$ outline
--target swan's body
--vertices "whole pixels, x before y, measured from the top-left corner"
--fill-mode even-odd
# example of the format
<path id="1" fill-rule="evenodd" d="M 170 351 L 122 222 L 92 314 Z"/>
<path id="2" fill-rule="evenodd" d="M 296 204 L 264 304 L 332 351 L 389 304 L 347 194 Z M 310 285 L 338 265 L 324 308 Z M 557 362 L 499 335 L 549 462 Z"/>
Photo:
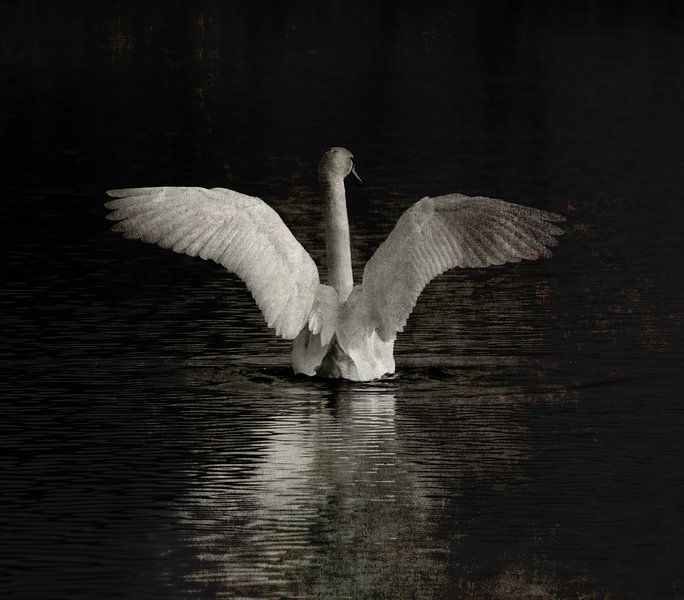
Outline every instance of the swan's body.
<path id="1" fill-rule="evenodd" d="M 351 152 L 343 148 L 332 148 L 322 157 L 318 172 L 325 198 L 328 285 L 320 283 L 316 265 L 273 209 L 257 198 L 220 188 L 141 188 L 109 191 L 109 219 L 119 222 L 112 228 L 128 238 L 135 238 L 193 256 L 213 260 L 239 276 L 249 288 L 270 327 L 285 339 L 294 339 L 292 362 L 294 372 L 363 381 L 374 379 L 395 371 L 393 348 L 397 333 L 402 331 L 422 289 L 432 278 L 453 267 L 483 267 L 552 255 L 547 247 L 558 245 L 554 236 L 563 232 L 550 222 L 565 220 L 560 215 L 484 197 L 469 197 L 456 194 L 420 200 L 403 214 L 396 226 L 366 265 L 360 286 L 353 283 L 344 180 L 354 169 Z"/>

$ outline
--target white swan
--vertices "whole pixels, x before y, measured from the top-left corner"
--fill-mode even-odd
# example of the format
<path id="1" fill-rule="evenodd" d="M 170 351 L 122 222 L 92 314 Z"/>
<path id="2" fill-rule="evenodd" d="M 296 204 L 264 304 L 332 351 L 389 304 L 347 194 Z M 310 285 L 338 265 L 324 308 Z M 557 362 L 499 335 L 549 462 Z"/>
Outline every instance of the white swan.
<path id="1" fill-rule="evenodd" d="M 352 172 L 357 178 L 351 151 L 338 147 L 329 149 L 321 158 L 318 174 L 324 193 L 327 232 L 328 285 L 320 283 L 316 264 L 273 209 L 258 198 L 221 188 L 165 187 L 112 190 L 107 192 L 113 199 L 105 205 L 113 211 L 106 217 L 117 222 L 113 230 L 143 241 L 219 263 L 246 283 L 269 325 L 284 339 L 294 339 L 292 365 L 295 373 L 367 381 L 395 371 L 393 348 L 397 333 L 402 331 L 421 291 L 431 279 L 453 267 L 482 267 L 552 256 L 548 248 L 558 243 L 554 237 L 563 231 L 551 223 L 565 220 L 560 215 L 495 199 L 454 194 L 420 200 L 402 215 L 395 227 L 365 266 L 360 286 L 353 283 L 344 179 Z"/>

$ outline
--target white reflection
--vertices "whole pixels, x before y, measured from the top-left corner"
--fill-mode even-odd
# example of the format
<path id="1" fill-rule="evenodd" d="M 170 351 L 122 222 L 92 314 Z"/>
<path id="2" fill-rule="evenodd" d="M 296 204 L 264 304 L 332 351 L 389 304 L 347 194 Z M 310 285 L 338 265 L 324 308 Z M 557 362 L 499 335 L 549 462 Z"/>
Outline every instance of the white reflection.
<path id="1" fill-rule="evenodd" d="M 428 582 L 431 591 L 447 588 L 447 540 L 438 530 L 448 518 L 449 537 L 459 536 L 460 495 L 473 497 L 473 484 L 483 493 L 495 495 L 518 488 L 529 452 L 525 427 L 515 415 L 526 411 L 531 402 L 558 402 L 557 392 L 533 395 L 520 389 L 478 385 L 470 380 L 444 382 L 422 378 L 411 381 L 332 387 L 277 378 L 273 381 L 231 382 L 225 405 L 240 407 L 241 422 L 226 419 L 219 428 L 226 441 L 215 446 L 215 438 L 197 443 L 212 446 L 206 464 L 201 464 L 180 510 L 187 534 L 191 585 L 218 586 L 231 597 L 251 596 L 328 597 L 333 589 L 338 597 L 405 597 Z"/>
<path id="2" fill-rule="evenodd" d="M 402 573 L 415 572 L 417 578 L 440 568 L 430 551 L 430 533 L 421 498 L 410 473 L 397 458 L 400 451 L 396 428 L 396 398 L 392 390 L 381 386 L 344 387 L 326 398 L 319 394 L 313 401 L 299 390 L 287 389 L 287 403 L 280 403 L 280 413 L 254 427 L 250 433 L 260 442 L 247 464 L 237 469 L 235 449 L 217 457 L 189 491 L 183 512 L 184 521 L 201 523 L 188 541 L 199 561 L 188 578 L 195 583 L 219 582 L 235 596 L 248 596 L 258 590 L 259 595 L 280 594 L 289 596 L 339 588 L 340 583 L 369 590 L 389 589 Z"/>

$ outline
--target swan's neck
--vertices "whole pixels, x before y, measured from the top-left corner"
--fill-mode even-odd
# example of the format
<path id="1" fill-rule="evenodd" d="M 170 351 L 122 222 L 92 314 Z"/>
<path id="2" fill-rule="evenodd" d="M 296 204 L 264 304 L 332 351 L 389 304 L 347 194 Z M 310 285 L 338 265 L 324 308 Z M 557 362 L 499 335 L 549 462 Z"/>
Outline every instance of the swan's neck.
<path id="1" fill-rule="evenodd" d="M 328 282 L 338 293 L 339 299 L 342 303 L 347 299 L 353 287 L 353 281 L 350 244 L 349 225 L 347 213 L 344 180 L 338 176 L 333 178 L 324 178 L 322 182 L 325 200 L 326 238 L 328 269 Z"/>

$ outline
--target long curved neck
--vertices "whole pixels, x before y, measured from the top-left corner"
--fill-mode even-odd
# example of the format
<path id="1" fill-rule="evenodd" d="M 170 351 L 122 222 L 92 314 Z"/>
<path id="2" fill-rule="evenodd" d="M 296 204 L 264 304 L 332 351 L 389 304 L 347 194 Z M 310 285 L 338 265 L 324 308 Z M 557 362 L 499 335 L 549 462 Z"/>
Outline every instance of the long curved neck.
<path id="1" fill-rule="evenodd" d="M 348 297 L 353 287 L 353 280 L 350 244 L 349 225 L 347 213 L 344 180 L 339 177 L 327 177 L 322 179 L 323 192 L 325 200 L 326 236 L 326 241 L 328 268 L 328 282 L 338 293 L 340 301 L 344 302 Z"/>

